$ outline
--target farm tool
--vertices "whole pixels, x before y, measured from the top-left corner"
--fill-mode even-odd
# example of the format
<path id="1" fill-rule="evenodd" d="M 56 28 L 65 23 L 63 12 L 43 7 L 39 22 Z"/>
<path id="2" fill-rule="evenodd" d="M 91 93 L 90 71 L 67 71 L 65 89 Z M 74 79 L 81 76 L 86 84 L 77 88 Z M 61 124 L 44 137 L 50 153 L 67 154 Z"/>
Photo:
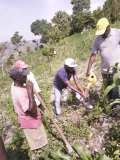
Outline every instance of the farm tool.
<path id="1" fill-rule="evenodd" d="M 38 99 L 41 103 L 43 107 L 46 111 L 48 115 L 48 117 L 51 121 L 60 135 L 66 147 L 68 154 L 70 154 L 74 151 L 80 158 L 80 155 L 73 145 L 72 147 L 71 145 L 68 141 L 63 132 L 62 127 L 61 129 L 57 123 L 57 119 L 56 121 L 51 115 L 46 105 L 41 97 L 38 93 L 35 93 L 35 95 L 36 95 Z M 96 80 L 95 74 L 91 74 L 91 76 L 90 76 L 88 81 L 89 81 L 88 85 L 87 86 L 87 90 L 91 85 L 95 84 Z M 41 112 L 44 114 L 44 113 L 42 110 Z"/>
<path id="2" fill-rule="evenodd" d="M 81 150 L 79 149 L 83 147 L 77 144 L 74 144 L 72 147 L 71 145 L 68 141 L 64 134 L 62 130 L 57 123 L 57 121 L 53 119 L 53 118 L 50 113 L 46 105 L 42 99 L 37 92 L 36 95 L 39 100 L 46 111 L 48 115 L 50 120 L 51 120 L 54 125 L 56 129 L 60 135 L 66 147 L 67 151 L 68 154 L 71 155 L 74 151 L 76 155 L 76 156 L 82 158 L 80 157 L 84 155 L 84 157 L 86 153 L 85 152 L 84 154 L 85 150 Z M 64 156 L 64 159 L 69 160 L 71 159 L 70 156 L 66 155 L 67 154 L 65 154 L 61 151 L 60 150 L 57 152 L 56 153 L 57 156 L 63 158 Z M 88 159 L 86 158 L 86 160 L 92 160 L 88 158 Z M 55 157 L 55 154 L 51 155 L 53 156 L 54 155 Z M 89 157 L 91 156 L 89 153 Z M 42 112 L 44 115 L 43 111 Z M 88 156 L 87 154 L 86 157 Z M 81 154 L 83 155 L 80 155 Z"/>
<path id="3" fill-rule="evenodd" d="M 49 111 L 46 105 L 42 99 L 37 92 L 36 95 L 38 99 L 39 100 L 46 111 L 48 115 L 48 117 L 52 122 L 54 125 L 56 129 L 60 135 L 66 147 L 69 154 L 71 154 L 73 150 L 72 147 L 65 136 L 61 128 L 58 126 L 57 121 L 58 120 L 54 120 Z M 43 111 L 42 112 L 44 115 Z"/>

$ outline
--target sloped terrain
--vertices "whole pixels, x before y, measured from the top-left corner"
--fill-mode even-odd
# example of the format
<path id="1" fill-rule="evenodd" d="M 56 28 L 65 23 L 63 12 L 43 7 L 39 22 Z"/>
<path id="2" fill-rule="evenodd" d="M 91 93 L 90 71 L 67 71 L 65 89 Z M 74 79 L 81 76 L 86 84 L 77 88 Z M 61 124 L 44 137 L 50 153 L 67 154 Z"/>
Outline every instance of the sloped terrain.
<path id="1" fill-rule="evenodd" d="M 96 85 L 92 89 L 91 93 L 94 98 L 95 102 L 95 108 L 91 111 L 87 111 L 83 106 L 79 106 L 75 104 L 70 94 L 68 103 L 62 105 L 62 109 L 63 113 L 57 119 L 59 126 L 63 129 L 64 133 L 68 140 L 72 145 L 76 143 L 81 145 L 90 150 L 93 155 L 94 159 L 95 159 L 97 153 L 102 153 L 105 151 L 109 156 L 113 157 L 115 150 L 117 153 L 117 157 L 120 152 L 120 141 L 119 137 L 120 133 L 119 126 L 119 119 L 116 124 L 116 120 L 104 112 L 104 107 L 101 98 L 100 90 L 102 83 L 99 68 L 99 59 L 98 62 L 94 67 L 97 77 L 98 81 Z M 59 135 L 54 126 L 46 116 L 43 119 L 44 124 L 48 135 L 49 143 L 48 145 L 40 150 L 34 152 L 30 152 L 30 151 L 23 133 L 18 127 L 17 118 L 13 110 L 13 106 L 11 101 L 10 92 L 10 87 L 11 81 L 8 75 L 8 71 L 12 63 L 16 60 L 12 56 L 7 62 L 4 67 L 0 76 L 0 120 L 0 130 L 4 140 L 7 149 L 8 155 L 10 160 L 30 160 L 28 159 L 36 160 L 41 159 L 45 160 L 52 159 L 49 155 L 59 149 L 65 150 L 64 144 L 60 139 Z M 80 34 L 76 34 L 61 41 L 58 44 L 54 45 L 57 54 L 48 58 L 42 55 L 41 50 L 34 53 L 30 53 L 16 57 L 23 60 L 30 65 L 30 69 L 35 75 L 41 89 L 43 97 L 47 106 L 53 115 L 52 111 L 51 96 L 53 79 L 56 72 L 63 64 L 65 58 L 70 57 L 75 58 L 78 64 L 78 72 L 79 76 L 82 86 L 86 87 L 87 83 L 85 78 L 85 74 L 87 66 L 87 61 L 89 54 L 90 45 L 94 36 L 93 31 L 89 31 L 91 32 L 86 32 L 81 35 Z M 96 99 L 95 93 L 98 93 L 100 99 Z M 111 130 L 115 130 L 113 134 Z M 114 141 L 112 138 L 114 134 Z M 76 159 L 73 157 L 72 160 Z M 113 159 L 118 160 L 117 158 Z"/>

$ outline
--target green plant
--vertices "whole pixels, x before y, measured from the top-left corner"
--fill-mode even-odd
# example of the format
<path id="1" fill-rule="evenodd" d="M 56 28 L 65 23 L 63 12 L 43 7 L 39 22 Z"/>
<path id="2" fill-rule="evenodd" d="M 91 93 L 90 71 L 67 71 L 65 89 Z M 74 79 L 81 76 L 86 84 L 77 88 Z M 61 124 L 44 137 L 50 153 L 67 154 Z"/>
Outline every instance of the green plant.
<path id="1" fill-rule="evenodd" d="M 115 106 L 120 104 L 119 94 L 120 96 L 120 75 L 119 77 L 120 73 L 120 67 L 118 63 L 113 67 L 113 82 L 110 86 L 109 84 L 104 91 L 104 103 L 108 104 L 107 105 L 106 109 L 105 107 L 106 113 L 112 114 L 111 113 L 117 110 L 119 112 L 118 108 L 115 108 L 117 107 Z M 116 99 L 114 98 L 110 100 L 109 101 L 108 97 L 111 91 L 112 93 L 113 91 L 116 92 L 117 96 L 118 94 L 118 98 Z"/>
<path id="2" fill-rule="evenodd" d="M 8 148 L 7 146 L 7 149 L 8 159 L 13 160 L 18 160 L 25 159 L 25 160 L 29 159 L 28 152 L 29 151 L 25 144 L 24 143 L 24 139 L 23 135 L 20 130 L 17 130 L 14 134 L 12 141 L 12 142 L 9 146 Z"/>
<path id="3" fill-rule="evenodd" d="M 71 157 L 68 155 L 64 153 L 60 150 L 56 151 L 58 152 L 52 152 L 50 153 L 50 157 L 54 159 L 55 160 L 71 160 Z"/>
<path id="4" fill-rule="evenodd" d="M 92 160 L 92 157 L 89 151 L 85 148 L 77 144 L 74 144 L 73 147 L 76 152 L 77 152 L 80 157 L 81 160 Z"/>
<path id="5" fill-rule="evenodd" d="M 104 147 L 105 145 L 105 150 L 106 154 L 110 156 L 112 158 L 114 158 L 114 160 L 119 160 L 115 158 L 119 157 L 120 159 L 120 126 L 119 122 L 117 123 L 112 125 L 110 129 L 109 130 L 108 134 L 106 134 L 106 139 L 105 143 Z"/>

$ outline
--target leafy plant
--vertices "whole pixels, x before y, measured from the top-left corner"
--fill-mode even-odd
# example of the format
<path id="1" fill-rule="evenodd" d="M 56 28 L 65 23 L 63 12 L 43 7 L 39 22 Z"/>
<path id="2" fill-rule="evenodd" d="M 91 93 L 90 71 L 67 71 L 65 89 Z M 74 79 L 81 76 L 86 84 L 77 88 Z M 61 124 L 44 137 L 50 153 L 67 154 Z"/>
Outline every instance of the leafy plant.
<path id="1" fill-rule="evenodd" d="M 106 154 L 109 155 L 111 155 L 109 156 L 115 159 L 113 160 L 118 160 L 120 157 L 120 124 L 119 123 L 113 124 L 109 130 L 108 134 L 106 134 L 105 138 L 106 136 L 105 146 L 104 144 Z"/>
<path id="2" fill-rule="evenodd" d="M 107 105 L 107 107 L 105 109 L 107 113 L 113 113 L 111 112 L 118 110 L 119 112 L 118 108 L 119 110 L 120 108 L 115 107 L 120 104 L 120 98 L 119 100 L 120 92 L 120 69 L 119 69 L 120 67 L 118 63 L 113 67 L 113 82 L 112 84 L 107 86 L 104 92 L 104 101 Z M 113 97 L 113 99 L 112 97 L 110 101 L 107 97 L 109 96 L 110 92 L 114 92 L 113 91 L 115 92 L 115 97 L 117 97 L 117 99 Z"/>
<path id="3" fill-rule="evenodd" d="M 74 144 L 73 147 L 76 152 L 77 152 L 80 157 L 81 160 L 92 160 L 92 157 L 89 151 L 83 147 L 77 144 Z"/>

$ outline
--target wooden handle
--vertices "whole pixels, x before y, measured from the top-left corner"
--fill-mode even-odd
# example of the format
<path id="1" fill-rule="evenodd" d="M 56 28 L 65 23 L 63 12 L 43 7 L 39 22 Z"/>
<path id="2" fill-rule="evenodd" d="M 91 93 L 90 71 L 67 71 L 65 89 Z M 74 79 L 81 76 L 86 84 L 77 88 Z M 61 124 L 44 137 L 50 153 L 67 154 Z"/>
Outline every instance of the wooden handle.
<path id="1" fill-rule="evenodd" d="M 39 95 L 38 93 L 35 93 L 38 99 L 41 103 L 42 105 L 45 109 L 49 116 L 49 117 L 57 130 L 59 133 L 62 139 L 66 146 L 69 153 L 71 153 L 73 150 L 70 144 L 67 140 L 65 136 L 66 135 L 64 135 L 62 130 L 54 120 L 50 115 L 49 111 L 47 107 L 42 99 Z"/>

